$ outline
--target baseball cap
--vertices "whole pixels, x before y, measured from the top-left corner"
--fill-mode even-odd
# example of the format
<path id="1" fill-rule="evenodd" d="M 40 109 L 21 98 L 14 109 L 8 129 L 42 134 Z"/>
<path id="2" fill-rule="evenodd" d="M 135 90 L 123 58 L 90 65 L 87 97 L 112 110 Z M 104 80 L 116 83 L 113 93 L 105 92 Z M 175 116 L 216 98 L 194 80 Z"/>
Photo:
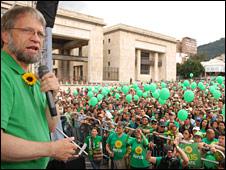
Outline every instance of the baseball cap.
<path id="1" fill-rule="evenodd" d="M 150 117 L 147 115 L 145 115 L 141 118 L 143 119 L 144 118 L 148 118 L 146 119 L 150 120 Z"/>
<path id="2" fill-rule="evenodd" d="M 197 117 L 196 120 L 197 121 L 201 122 L 201 118 L 199 117 Z"/>
<path id="3" fill-rule="evenodd" d="M 204 135 L 200 132 L 196 132 L 194 135 L 194 136 L 198 136 L 202 137 Z"/>
<path id="4" fill-rule="evenodd" d="M 200 131 L 200 127 L 196 126 L 195 128 L 194 126 L 192 130 L 195 130 Z"/>
<path id="5" fill-rule="evenodd" d="M 152 118 L 151 121 L 152 123 L 156 122 L 155 123 L 159 122 L 154 118 Z"/>
<path id="6" fill-rule="evenodd" d="M 175 112 L 170 112 L 169 115 L 175 115 Z"/>

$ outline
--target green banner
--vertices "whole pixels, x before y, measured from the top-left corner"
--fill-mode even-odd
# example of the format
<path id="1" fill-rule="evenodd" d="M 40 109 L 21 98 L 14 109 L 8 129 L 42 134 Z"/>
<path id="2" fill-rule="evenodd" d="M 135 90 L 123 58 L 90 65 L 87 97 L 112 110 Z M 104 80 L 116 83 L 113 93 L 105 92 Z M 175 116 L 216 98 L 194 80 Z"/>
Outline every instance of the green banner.
<path id="1" fill-rule="evenodd" d="M 179 147 L 184 150 L 187 155 L 189 159 L 189 163 L 188 164 L 189 168 L 200 168 L 202 167 L 201 156 L 201 155 L 198 148 L 198 143 L 194 143 L 192 144 L 179 144 Z"/>

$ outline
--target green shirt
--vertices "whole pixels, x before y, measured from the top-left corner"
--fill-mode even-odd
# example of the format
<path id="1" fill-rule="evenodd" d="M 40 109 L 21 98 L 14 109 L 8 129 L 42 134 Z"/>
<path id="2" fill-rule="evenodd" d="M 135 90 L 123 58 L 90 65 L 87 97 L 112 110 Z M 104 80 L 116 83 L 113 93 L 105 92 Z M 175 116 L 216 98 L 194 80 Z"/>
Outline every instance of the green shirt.
<path id="1" fill-rule="evenodd" d="M 215 138 L 211 141 L 207 139 L 209 138 L 203 138 L 202 141 L 203 142 L 207 144 L 214 144 L 218 142 L 218 139 Z"/>
<path id="2" fill-rule="evenodd" d="M 87 136 L 85 140 L 86 145 L 87 144 L 89 159 L 92 160 L 93 160 L 93 150 L 97 150 L 101 148 L 102 150 L 102 146 L 100 144 L 102 141 L 102 137 L 97 135 L 95 138 L 91 138 L 91 136 Z"/>
<path id="3" fill-rule="evenodd" d="M 124 133 L 120 136 L 122 137 L 118 137 L 117 133 L 114 133 L 110 134 L 106 142 L 108 144 L 109 144 L 111 149 L 114 153 L 114 160 L 119 160 L 123 158 L 126 153 L 126 147 L 128 139 L 129 138 L 127 134 Z"/>
<path id="4" fill-rule="evenodd" d="M 47 105 L 45 95 L 40 90 L 40 83 L 37 81 L 33 86 L 29 86 L 22 78 L 22 76 L 25 72 L 16 62 L 12 57 L 5 52 L 1 50 L 1 129 L 4 129 L 5 133 L 27 140 L 31 141 L 44 142 L 49 142 L 50 138 L 47 119 L 46 120 L 45 109 Z M 35 169 L 46 168 L 49 159 L 50 158 L 47 157 L 29 161 L 17 162 L 1 162 L 1 169 L 28 169 Z M 28 146 L 24 146 L 23 149 L 27 149 Z"/>
<path id="5" fill-rule="evenodd" d="M 128 144 L 131 145 L 131 151 L 130 155 L 131 155 L 130 161 L 130 165 L 133 167 L 138 168 L 145 168 L 150 166 L 149 160 L 148 162 L 146 159 L 147 150 L 146 148 L 148 144 L 148 142 L 146 138 L 142 140 L 140 141 L 142 142 L 138 142 L 136 138 L 131 138 L 130 140 L 129 138 Z"/>

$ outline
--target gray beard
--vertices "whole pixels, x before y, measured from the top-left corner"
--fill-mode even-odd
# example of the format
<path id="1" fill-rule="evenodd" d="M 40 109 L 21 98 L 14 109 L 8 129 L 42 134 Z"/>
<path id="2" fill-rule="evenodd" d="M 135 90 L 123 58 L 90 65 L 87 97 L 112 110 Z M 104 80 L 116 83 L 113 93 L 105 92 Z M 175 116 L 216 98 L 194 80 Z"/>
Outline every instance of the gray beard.
<path id="1" fill-rule="evenodd" d="M 17 60 L 26 64 L 30 64 L 37 63 L 39 60 L 40 62 L 41 56 L 41 51 L 39 50 L 38 54 L 34 55 L 31 55 L 33 56 L 27 54 L 21 50 L 17 48 L 13 41 L 12 37 L 13 36 L 9 35 L 9 40 L 8 47 L 9 51 L 10 51 L 15 55 Z"/>

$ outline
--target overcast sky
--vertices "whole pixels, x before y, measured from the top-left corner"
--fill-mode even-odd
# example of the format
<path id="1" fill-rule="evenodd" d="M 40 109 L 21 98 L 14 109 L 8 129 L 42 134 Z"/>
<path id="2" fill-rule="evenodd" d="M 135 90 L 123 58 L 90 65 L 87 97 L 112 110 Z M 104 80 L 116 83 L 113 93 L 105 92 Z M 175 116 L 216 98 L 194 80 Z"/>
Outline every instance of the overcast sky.
<path id="1" fill-rule="evenodd" d="M 180 41 L 183 37 L 188 37 L 196 39 L 198 46 L 212 42 L 226 36 L 225 35 L 225 1 L 189 1 L 191 2 L 185 1 L 178 2 L 174 1 L 169 2 L 159 1 L 161 2 L 153 1 L 73 1 L 60 1 L 59 6 L 69 10 L 104 19 L 104 22 L 109 26 L 121 23 L 129 25 L 174 37 Z"/>

